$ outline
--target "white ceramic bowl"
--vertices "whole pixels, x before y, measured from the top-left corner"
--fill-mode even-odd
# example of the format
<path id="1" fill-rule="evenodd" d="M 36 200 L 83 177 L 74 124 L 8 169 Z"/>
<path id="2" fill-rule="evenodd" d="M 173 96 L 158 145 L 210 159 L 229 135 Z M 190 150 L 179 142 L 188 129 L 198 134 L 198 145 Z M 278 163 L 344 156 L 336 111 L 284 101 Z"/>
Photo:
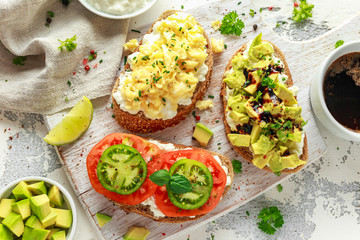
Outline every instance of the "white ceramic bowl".
<path id="1" fill-rule="evenodd" d="M 360 52 L 360 41 L 348 43 L 334 50 L 325 60 L 320 67 L 317 73 L 314 77 L 311 85 L 310 94 L 311 102 L 313 110 L 316 116 L 321 123 L 323 125 L 333 134 L 345 139 L 355 141 L 360 141 L 360 133 L 357 133 L 346 128 L 336 121 L 334 117 L 331 114 L 326 105 L 324 97 L 323 85 L 324 79 L 326 72 L 329 67 L 335 60 L 344 55 L 353 52 Z"/>
<path id="2" fill-rule="evenodd" d="M 31 176 L 29 177 L 25 177 L 14 181 L 8 184 L 7 186 L 0 190 L 0 199 L 7 198 L 12 194 L 12 191 L 19 182 L 24 181 L 28 183 L 31 183 L 40 181 L 44 181 L 47 187 L 54 185 L 58 187 L 62 194 L 64 199 L 64 205 L 65 203 L 67 209 L 71 209 L 73 218 L 72 224 L 70 228 L 68 229 L 66 239 L 69 240 L 73 240 L 74 238 L 75 233 L 77 225 L 77 213 L 74 200 L 71 197 L 70 193 L 59 183 L 51 179 L 42 177 L 35 176 Z"/>
<path id="3" fill-rule="evenodd" d="M 134 17 L 139 15 L 143 13 L 152 7 L 158 0 L 149 0 L 145 3 L 143 7 L 131 12 L 127 14 L 118 15 L 105 12 L 97 9 L 86 0 L 79 0 L 82 5 L 90 11 L 93 12 L 93 13 L 106 18 L 115 19 L 126 19 Z"/>

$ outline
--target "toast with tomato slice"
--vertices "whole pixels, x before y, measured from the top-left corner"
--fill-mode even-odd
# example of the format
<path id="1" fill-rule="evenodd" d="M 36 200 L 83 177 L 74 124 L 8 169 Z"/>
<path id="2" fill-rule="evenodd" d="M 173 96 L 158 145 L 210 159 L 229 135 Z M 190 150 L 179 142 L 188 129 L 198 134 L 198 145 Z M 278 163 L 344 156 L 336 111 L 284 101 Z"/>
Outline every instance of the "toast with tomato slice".
<path id="1" fill-rule="evenodd" d="M 114 133 L 107 136 L 95 146 L 90 152 L 87 158 L 87 168 L 90 181 L 95 190 L 103 195 L 127 212 L 134 212 L 157 221 L 173 223 L 177 223 L 189 221 L 197 219 L 203 216 L 216 207 L 218 203 L 222 200 L 230 188 L 234 175 L 231 161 L 226 157 L 210 151 L 198 148 L 176 144 L 168 143 L 151 139 L 146 139 L 130 134 Z M 194 181 L 193 189 L 190 193 L 194 195 L 199 193 L 195 190 L 204 185 L 202 181 L 209 181 L 203 177 L 201 167 L 208 169 L 211 176 L 212 187 L 210 192 L 203 192 L 199 196 L 200 201 L 203 194 L 209 194 L 200 207 L 193 205 L 194 201 L 190 203 L 191 208 L 183 209 L 175 206 L 169 198 L 168 190 L 165 186 L 161 187 L 152 182 L 149 177 L 157 171 L 163 169 L 171 170 L 173 165 L 186 161 L 192 158 L 196 165 L 191 165 L 191 171 L 197 171 L 196 177 Z M 116 193 L 117 189 L 109 191 L 108 181 L 104 183 L 99 180 L 103 177 L 101 173 L 107 169 L 115 169 L 108 165 L 105 169 L 98 164 L 109 164 L 107 152 L 121 152 L 121 150 L 112 150 L 112 148 L 124 148 L 127 152 L 131 148 L 136 149 L 147 163 L 147 176 L 136 191 L 129 194 L 124 195 Z M 131 164 L 132 168 L 136 168 L 139 164 Z M 107 172 L 104 176 L 110 176 Z M 139 171 L 140 176 L 143 170 Z M 117 181 L 113 177 L 112 181 Z"/>
<path id="2" fill-rule="evenodd" d="M 270 97 L 267 101 L 271 101 L 275 104 L 271 108 L 277 107 L 280 102 L 287 102 L 279 97 L 279 91 L 274 94 L 274 90 L 269 90 L 270 86 L 275 89 L 280 88 L 276 84 L 272 86 L 267 82 L 264 79 L 273 83 L 281 83 L 288 88 L 293 86 L 293 81 L 289 67 L 281 50 L 269 41 L 261 39 L 261 32 L 253 41 L 244 45 L 232 56 L 227 65 L 224 72 L 220 96 L 223 104 L 223 120 L 225 127 L 225 132 L 234 150 L 240 154 L 244 159 L 253 164 L 256 165 L 254 161 L 256 155 L 252 146 L 254 125 L 250 110 L 247 109 L 243 116 L 240 111 L 233 115 L 243 117 L 250 117 L 248 123 L 235 127 L 238 129 L 232 129 L 230 125 L 233 120 L 230 116 L 229 111 L 233 111 L 228 103 L 229 99 L 234 92 L 235 84 L 225 80 L 229 76 L 234 72 L 233 68 L 233 64 L 242 64 L 241 61 L 244 61 L 244 65 L 249 64 L 249 61 L 243 59 L 249 58 L 249 49 L 256 39 L 260 39 L 264 43 L 268 43 L 272 48 L 273 54 L 270 56 L 264 53 L 258 53 L 261 58 L 259 62 L 274 61 L 264 68 L 259 64 L 250 70 L 245 67 L 243 70 L 247 75 L 244 74 L 245 79 L 245 83 L 235 91 L 243 91 L 246 95 L 239 97 L 245 99 L 250 97 L 253 101 L 250 105 L 252 104 L 255 114 L 257 114 L 261 111 L 259 106 L 264 105 L 264 94 L 271 92 Z M 308 146 L 306 134 L 303 131 L 302 140 L 303 144 L 298 154 L 298 159 L 304 163 L 295 167 L 286 168 L 276 173 L 294 173 L 303 168 L 308 160 Z M 235 141 L 231 143 L 229 134 L 250 134 L 251 138 L 249 138 L 250 146 L 236 146 Z M 270 127 L 264 125 L 275 124 L 270 120 L 276 118 L 276 114 L 264 116 L 259 115 L 260 128 L 265 129 Z M 252 85 L 257 83 L 257 90 L 250 95 L 249 88 L 245 90 L 244 86 L 247 84 Z M 262 164 L 261 169 L 271 172 L 276 172 L 271 169 L 269 165 Z M 291 122 L 292 128 L 301 127 L 302 132 L 303 124 Z M 289 149 L 285 149 L 286 145 L 284 143 L 284 154 L 290 154 Z M 256 82 L 256 77 L 252 77 L 254 73 L 260 76 L 258 82 Z M 287 75 L 286 80 L 279 78 L 280 74 Z M 247 124 L 251 125 L 251 129 L 241 128 Z M 276 130 L 269 128 L 272 131 L 269 135 L 273 134 L 276 136 Z M 276 78 L 271 79 L 271 74 L 278 74 Z M 264 159 L 268 157 L 266 154 L 261 156 Z M 289 103 L 285 107 L 285 111 L 287 111 L 286 107 L 291 106 Z M 265 122 L 263 124 L 263 128 L 261 128 L 261 121 Z M 296 103 L 297 97 L 295 93 L 294 98 Z M 264 108 L 264 112 L 269 112 L 268 109 Z M 272 139 L 270 139 L 270 144 L 273 144 Z M 238 105 L 240 109 L 243 107 Z M 291 154 L 295 153 L 292 150 Z M 246 106 L 247 102 L 243 105 Z M 262 103 L 258 103 L 262 100 Z M 230 85 L 234 87 L 233 89 Z"/>
<path id="3" fill-rule="evenodd" d="M 158 131 L 178 124 L 187 117 L 190 112 L 194 109 L 196 101 L 202 99 L 207 89 L 211 78 L 213 66 L 213 53 L 210 44 L 210 40 L 204 30 L 203 35 L 206 40 L 205 48 L 207 55 L 205 62 L 201 65 L 207 65 L 207 70 L 204 81 L 198 81 L 198 83 L 192 83 L 191 80 L 186 80 L 186 75 L 181 73 L 174 77 L 175 73 L 180 69 L 190 69 L 182 73 L 191 73 L 196 72 L 200 64 L 196 66 L 189 67 L 191 61 L 185 60 L 177 56 L 173 59 L 177 61 L 176 66 L 169 72 L 169 66 L 164 66 L 168 61 L 165 56 L 164 61 L 158 60 L 153 62 L 153 67 L 159 67 L 158 74 L 150 77 L 140 77 L 139 81 L 147 79 L 147 81 L 143 83 L 142 88 L 155 84 L 152 88 L 145 90 L 136 89 L 132 91 L 137 95 L 130 98 L 126 98 L 119 91 L 119 87 L 125 79 L 121 77 L 133 70 L 129 62 L 154 61 L 148 55 L 138 58 L 129 56 L 128 61 L 121 72 L 116 82 L 112 91 L 112 99 L 114 116 L 118 123 L 126 129 L 135 133 L 149 133 Z M 144 112 L 151 108 L 157 109 L 165 106 L 159 114 L 169 113 L 172 105 L 169 105 L 171 100 L 175 95 L 181 97 L 182 92 L 177 93 L 179 86 L 168 92 L 175 94 L 169 97 L 169 99 L 148 97 L 148 92 L 156 91 L 161 92 L 165 87 L 175 83 L 169 81 L 161 83 L 165 79 L 172 79 L 178 82 L 180 87 L 185 89 L 194 87 L 193 95 L 187 99 L 182 100 L 183 103 L 177 102 L 176 115 L 174 112 L 171 116 L 159 117 L 152 115 L 151 117 Z M 155 24 L 181 11 L 169 10 L 161 14 L 149 29 L 146 34 L 151 34 Z M 125 106 L 120 107 L 120 99 L 123 105 L 128 104 L 123 102 L 135 101 L 130 104 L 139 107 L 135 110 L 124 110 L 129 106 Z M 165 48 L 171 52 L 173 48 L 173 43 L 163 44 L 163 48 Z M 184 31 L 192 31 L 191 28 L 187 29 L 179 27 L 180 32 L 176 32 L 176 34 L 184 34 Z M 140 102 L 146 97 L 146 107 L 143 109 L 135 104 L 142 106 Z M 143 43 L 144 39 L 140 41 L 140 46 L 135 50 L 138 54 Z M 184 53 L 190 52 L 192 48 L 188 48 Z M 187 46 L 181 46 L 182 49 Z"/>

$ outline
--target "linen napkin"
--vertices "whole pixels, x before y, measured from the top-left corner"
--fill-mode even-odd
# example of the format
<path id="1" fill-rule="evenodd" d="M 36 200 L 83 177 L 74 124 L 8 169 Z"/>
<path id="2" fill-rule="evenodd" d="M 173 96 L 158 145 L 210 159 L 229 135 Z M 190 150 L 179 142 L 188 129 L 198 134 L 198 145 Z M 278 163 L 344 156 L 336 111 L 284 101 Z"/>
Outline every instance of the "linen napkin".
<path id="1" fill-rule="evenodd" d="M 76 0 L 72 0 L 67 7 L 60 0 L 0 0 L 0 109 L 4 109 L 45 114 L 51 114 L 73 106 L 84 96 L 93 99 L 110 94 L 119 66 L 122 54 L 122 47 L 126 40 L 128 29 L 129 20 L 114 20 L 103 18 L 92 13 L 85 8 Z M 64 46 L 61 52 L 58 48 L 61 43 L 58 39 L 63 41 L 76 36 L 77 47 L 73 50 L 68 52 Z M 95 56 L 89 53 L 92 49 L 96 54 L 96 59 L 90 59 Z"/>

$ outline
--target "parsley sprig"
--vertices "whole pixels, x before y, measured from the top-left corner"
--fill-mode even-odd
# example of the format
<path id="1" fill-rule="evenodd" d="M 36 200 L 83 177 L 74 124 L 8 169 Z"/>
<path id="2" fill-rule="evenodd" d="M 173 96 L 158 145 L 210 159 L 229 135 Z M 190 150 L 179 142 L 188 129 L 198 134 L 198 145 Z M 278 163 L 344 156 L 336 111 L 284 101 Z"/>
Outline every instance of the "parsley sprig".
<path id="1" fill-rule="evenodd" d="M 335 49 L 343 45 L 344 43 L 344 41 L 342 40 L 338 40 L 335 44 Z"/>
<path id="2" fill-rule="evenodd" d="M 221 34 L 228 35 L 233 34 L 237 36 L 240 36 L 242 32 L 242 30 L 245 26 L 244 22 L 240 19 L 237 17 L 239 16 L 236 11 L 233 11 L 224 16 L 224 17 L 222 21 L 222 26 L 221 24 L 220 30 Z"/>
<path id="3" fill-rule="evenodd" d="M 234 159 L 232 162 L 233 170 L 235 174 L 243 172 L 242 171 L 242 163 L 238 160 Z"/>
<path id="4" fill-rule="evenodd" d="M 275 206 L 267 208 L 263 208 L 257 218 L 262 220 L 258 223 L 258 228 L 264 232 L 264 233 L 272 235 L 276 232 L 277 228 L 281 228 L 284 224 L 283 217 L 280 210 L 276 207 Z"/>
<path id="5" fill-rule="evenodd" d="M 302 22 L 300 21 L 305 20 L 309 18 L 310 17 L 312 17 L 312 13 L 311 13 L 314 6 L 313 4 L 309 4 L 305 1 L 307 0 L 300 0 L 301 4 L 300 2 L 299 7 L 294 7 L 293 11 L 293 15 L 292 19 L 297 22 Z"/>
<path id="6" fill-rule="evenodd" d="M 264 86 L 268 87 L 272 89 L 276 87 L 276 83 L 270 78 L 268 77 L 266 77 L 262 79 L 261 84 L 263 86 Z"/>
<path id="7" fill-rule="evenodd" d="M 67 51 L 71 51 L 75 49 L 76 49 L 77 45 L 77 43 L 75 43 L 75 42 L 77 38 L 77 36 L 75 35 L 71 38 L 67 38 L 67 39 L 63 41 L 59 39 L 57 40 L 61 43 L 59 47 L 58 48 L 59 51 L 62 51 L 63 49 L 63 47 L 65 47 Z"/>
<path id="8" fill-rule="evenodd" d="M 28 57 L 22 56 L 18 56 L 14 58 L 13 57 L 12 63 L 13 61 L 13 64 L 21 66 L 25 65 L 24 61 L 25 62 L 27 58 Z"/>

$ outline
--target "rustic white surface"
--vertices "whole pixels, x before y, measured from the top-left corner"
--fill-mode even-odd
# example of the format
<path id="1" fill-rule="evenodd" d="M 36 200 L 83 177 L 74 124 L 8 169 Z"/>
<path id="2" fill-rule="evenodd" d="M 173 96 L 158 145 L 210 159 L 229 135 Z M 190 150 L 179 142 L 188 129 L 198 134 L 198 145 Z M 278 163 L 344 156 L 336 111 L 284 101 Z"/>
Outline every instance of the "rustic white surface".
<path id="1" fill-rule="evenodd" d="M 252 166 L 246 166 L 247 170 L 240 175 L 236 177 L 232 189 L 224 200 L 216 209 L 206 216 L 194 222 L 181 224 L 171 224 L 159 223 L 135 214 L 126 214 L 92 189 L 87 177 L 85 163 L 86 156 L 93 145 L 106 135 L 113 132 L 125 132 L 111 117 L 112 113 L 108 99 L 100 99 L 94 102 L 95 110 L 93 123 L 86 134 L 75 144 L 59 148 L 66 170 L 74 183 L 77 194 L 92 218 L 99 211 L 111 214 L 116 221 L 112 221 L 100 230 L 105 239 L 115 239 L 133 225 L 143 225 L 149 228 L 151 232 L 150 238 L 157 239 L 166 237 L 175 236 L 180 233 L 187 231 L 224 214 L 252 199 L 281 181 L 285 176 L 278 177 L 274 175 L 260 170 Z M 208 148 L 226 155 L 230 158 L 240 158 L 231 150 L 224 133 L 222 121 L 216 124 L 215 120 L 221 120 L 221 111 L 219 95 L 221 76 L 228 60 L 237 49 L 259 33 L 263 31 L 263 38 L 271 41 L 283 51 L 290 68 L 295 84 L 300 87 L 299 98 L 299 103 L 303 108 L 304 118 L 309 120 L 306 130 L 309 141 L 309 161 L 311 162 L 319 158 L 325 151 L 325 144 L 321 138 L 312 115 L 308 97 L 309 85 L 315 68 L 323 59 L 326 53 L 330 52 L 340 35 L 344 36 L 341 29 L 334 30 L 323 36 L 307 42 L 297 43 L 283 40 L 262 24 L 258 16 L 245 19 L 246 28 L 241 38 L 235 37 L 224 37 L 211 29 L 210 24 L 214 19 L 221 19 L 223 11 L 218 8 L 216 2 L 194 10 L 187 11 L 195 16 L 212 38 L 224 38 L 228 46 L 225 52 L 215 57 L 214 66 L 214 72 L 210 86 L 206 95 L 210 94 L 216 96 L 214 100 L 216 107 L 211 111 L 197 112 L 201 117 L 201 121 L 211 128 L 215 133 L 214 138 Z M 190 145 L 198 144 L 190 139 L 195 122 L 191 114 L 188 118 L 175 127 L 153 134 L 146 135 L 157 139 Z M 346 36 L 351 39 L 358 33 L 354 24 L 358 24 L 359 19 L 355 18 L 348 24 L 355 28 L 342 28 L 347 30 Z M 50 128 L 58 121 L 61 114 L 48 117 Z M 222 9 L 230 9 L 234 2 L 221 1 Z M 242 1 L 242 7 L 246 9 L 252 8 L 250 1 Z M 130 31 L 129 38 L 143 36 Z M 141 32 L 146 32 L 147 26 L 137 27 Z M 255 33 L 252 27 L 256 22 L 258 29 Z"/>

